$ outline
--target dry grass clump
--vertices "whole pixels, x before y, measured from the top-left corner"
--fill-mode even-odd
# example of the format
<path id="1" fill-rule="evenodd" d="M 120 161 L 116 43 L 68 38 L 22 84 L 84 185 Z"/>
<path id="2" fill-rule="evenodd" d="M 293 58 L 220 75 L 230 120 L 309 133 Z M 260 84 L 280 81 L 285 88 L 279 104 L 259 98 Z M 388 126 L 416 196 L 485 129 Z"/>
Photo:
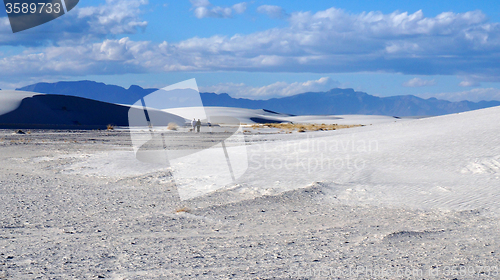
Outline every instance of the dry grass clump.
<path id="1" fill-rule="evenodd" d="M 107 130 L 109 131 L 114 130 L 114 126 L 110 124 L 107 125 Z"/>
<path id="2" fill-rule="evenodd" d="M 168 130 L 174 130 L 174 131 L 178 130 L 178 125 L 176 123 L 170 122 L 167 127 Z"/>
<path id="3" fill-rule="evenodd" d="M 176 208 L 175 213 L 179 214 L 182 213 L 189 213 L 192 211 L 187 207 L 182 207 L 177 209 Z"/>
<path id="4" fill-rule="evenodd" d="M 327 124 L 309 124 L 289 123 L 267 123 L 263 124 L 255 124 L 251 126 L 253 129 L 265 127 L 276 128 L 285 130 L 289 132 L 297 130 L 298 132 L 315 131 L 322 131 L 335 130 L 345 128 L 358 127 L 363 125 L 349 125 Z"/>

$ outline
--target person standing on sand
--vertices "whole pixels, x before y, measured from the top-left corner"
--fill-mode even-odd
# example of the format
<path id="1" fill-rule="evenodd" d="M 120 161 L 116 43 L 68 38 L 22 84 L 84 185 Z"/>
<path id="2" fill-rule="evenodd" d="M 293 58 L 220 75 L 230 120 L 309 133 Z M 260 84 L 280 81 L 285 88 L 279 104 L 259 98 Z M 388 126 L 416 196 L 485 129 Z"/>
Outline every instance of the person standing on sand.
<path id="1" fill-rule="evenodd" d="M 197 131 L 199 134 L 201 126 L 201 122 L 199 118 L 197 122 L 196 123 Z"/>
<path id="2" fill-rule="evenodd" d="M 193 120 L 191 122 L 192 127 L 192 131 L 195 132 L 196 124 L 196 120 L 194 117 Z"/>

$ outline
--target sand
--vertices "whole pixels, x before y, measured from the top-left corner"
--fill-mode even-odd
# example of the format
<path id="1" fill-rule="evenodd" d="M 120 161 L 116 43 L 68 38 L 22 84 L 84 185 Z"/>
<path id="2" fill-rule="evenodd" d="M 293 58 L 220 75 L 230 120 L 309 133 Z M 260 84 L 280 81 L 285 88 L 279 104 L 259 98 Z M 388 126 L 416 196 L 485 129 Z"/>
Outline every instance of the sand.
<path id="1" fill-rule="evenodd" d="M 234 183 L 212 192 L 181 201 L 171 168 L 160 164 L 142 163 L 136 160 L 128 131 L 77 131 L 33 130 L 24 135 L 13 134 L 13 130 L 0 130 L 0 190 L 3 202 L 0 207 L 0 278 L 13 279 L 340 279 L 497 279 L 500 254 L 499 213 L 497 205 L 498 169 L 495 164 L 498 148 L 498 107 L 485 110 L 436 118 L 392 123 L 385 122 L 371 126 L 334 131 L 281 134 L 274 133 L 246 135 L 250 169 Z M 318 158 L 322 154 L 332 157 L 364 159 L 364 168 L 316 170 L 306 173 L 300 160 L 281 170 L 264 164 L 264 156 L 285 160 L 289 156 Z M 311 147 L 293 152 L 283 151 L 283 147 L 300 147 L 300 143 L 320 143 L 321 139 L 331 141 L 377 140 L 379 147 L 371 152 L 356 150 L 316 150 Z"/>

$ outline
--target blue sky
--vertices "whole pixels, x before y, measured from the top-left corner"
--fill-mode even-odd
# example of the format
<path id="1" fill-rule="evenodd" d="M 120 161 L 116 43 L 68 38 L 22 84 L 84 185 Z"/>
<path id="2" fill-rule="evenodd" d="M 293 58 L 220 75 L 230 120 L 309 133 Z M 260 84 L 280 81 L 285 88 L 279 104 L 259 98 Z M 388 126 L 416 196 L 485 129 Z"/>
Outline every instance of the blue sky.
<path id="1" fill-rule="evenodd" d="M 0 89 L 14 88 L 41 81 L 51 82 L 88 79 L 127 87 L 134 83 L 143 87 L 161 87 L 195 77 L 201 91 L 226 92 L 233 96 L 260 99 L 291 95 L 307 91 L 325 91 L 333 87 L 351 88 L 380 96 L 411 94 L 426 98 L 435 97 L 451 100 L 500 100 L 500 9 L 496 1 L 289 1 L 256 1 L 178 0 L 174 1 L 138 0 L 84 0 L 67 15 L 39 27 L 13 34 L 9 27 L 4 8 L 0 10 Z"/>

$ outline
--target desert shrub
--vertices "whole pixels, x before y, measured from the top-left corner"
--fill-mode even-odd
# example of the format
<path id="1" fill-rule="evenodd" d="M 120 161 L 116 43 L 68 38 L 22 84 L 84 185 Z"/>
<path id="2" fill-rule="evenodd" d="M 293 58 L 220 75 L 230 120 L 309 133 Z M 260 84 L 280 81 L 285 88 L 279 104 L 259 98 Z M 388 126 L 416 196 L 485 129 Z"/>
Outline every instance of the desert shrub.
<path id="1" fill-rule="evenodd" d="M 176 123 L 170 122 L 167 127 L 168 130 L 174 130 L 174 131 L 178 129 L 178 125 Z"/>
<path id="2" fill-rule="evenodd" d="M 175 213 L 189 213 L 192 211 L 187 207 L 182 207 L 177 209 L 176 208 Z"/>
<path id="3" fill-rule="evenodd" d="M 255 124 L 251 126 L 254 129 L 265 127 L 282 129 L 289 132 L 297 130 L 298 132 L 313 131 L 324 131 L 335 130 L 345 128 L 358 127 L 363 125 L 349 125 L 327 124 L 307 124 L 285 123 L 266 123 L 264 124 Z"/>

